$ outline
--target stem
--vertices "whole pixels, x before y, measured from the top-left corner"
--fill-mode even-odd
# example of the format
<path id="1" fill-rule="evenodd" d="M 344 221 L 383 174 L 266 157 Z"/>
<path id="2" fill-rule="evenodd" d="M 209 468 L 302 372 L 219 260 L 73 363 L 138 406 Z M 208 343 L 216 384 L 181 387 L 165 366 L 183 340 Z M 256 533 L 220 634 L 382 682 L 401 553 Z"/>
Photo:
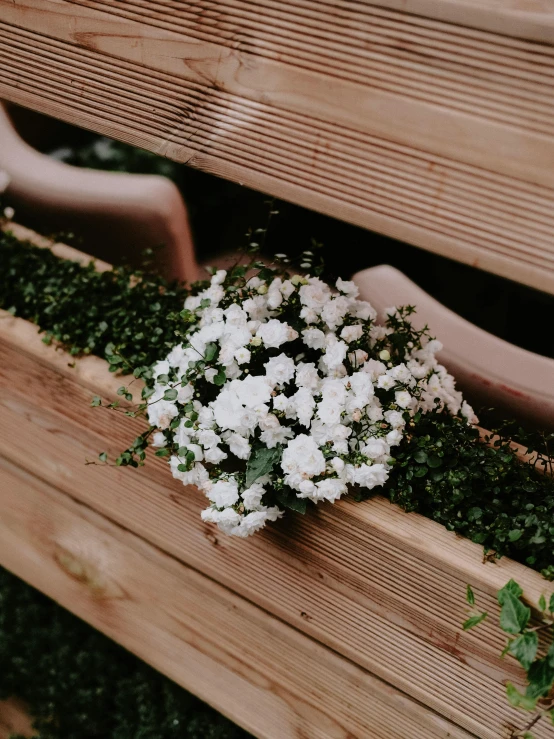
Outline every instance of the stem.
<path id="1" fill-rule="evenodd" d="M 545 711 L 541 711 L 535 715 L 524 727 L 515 733 L 512 732 L 512 739 L 522 738 L 533 726 L 537 724 L 539 720 L 543 717 Z"/>

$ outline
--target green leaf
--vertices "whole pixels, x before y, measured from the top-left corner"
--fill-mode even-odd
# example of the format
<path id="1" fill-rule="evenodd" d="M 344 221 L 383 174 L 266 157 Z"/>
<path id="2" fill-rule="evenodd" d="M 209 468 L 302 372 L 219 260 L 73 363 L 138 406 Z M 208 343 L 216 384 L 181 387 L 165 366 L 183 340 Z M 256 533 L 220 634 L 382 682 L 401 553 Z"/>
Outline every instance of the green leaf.
<path id="1" fill-rule="evenodd" d="M 482 622 L 487 618 L 487 612 L 483 612 L 480 614 L 476 615 L 469 618 L 463 623 L 462 627 L 465 631 L 469 630 L 473 628 Z"/>
<path id="2" fill-rule="evenodd" d="M 517 689 L 511 682 L 506 682 L 506 692 L 508 700 L 512 706 L 523 708 L 524 710 L 533 711 L 536 707 L 537 700 L 529 697 L 520 693 Z"/>
<path id="3" fill-rule="evenodd" d="M 468 583 L 466 590 L 466 600 L 469 605 L 475 605 L 475 598 L 474 593 L 470 585 Z"/>
<path id="4" fill-rule="evenodd" d="M 155 452 L 155 456 L 158 457 L 166 457 L 170 455 L 170 450 L 166 448 L 162 448 Z"/>
<path id="5" fill-rule="evenodd" d="M 528 670 L 535 659 L 538 647 L 538 635 L 536 631 L 529 631 L 523 634 L 522 634 L 512 641 L 509 646 L 509 653 L 513 655 L 520 663 L 525 670 Z"/>
<path id="6" fill-rule="evenodd" d="M 506 632 L 512 634 L 519 634 L 526 626 L 529 620 L 531 613 L 530 609 L 526 606 L 510 591 L 506 591 L 502 597 L 502 606 L 500 616 L 500 627 Z"/>
<path id="7" fill-rule="evenodd" d="M 552 594 L 549 601 L 549 611 L 552 613 L 554 613 L 554 593 L 552 593 Z"/>
<path id="8" fill-rule="evenodd" d="M 107 462 L 107 458 L 108 458 L 107 452 L 103 452 L 99 454 L 98 457 L 101 462 Z"/>
<path id="9" fill-rule="evenodd" d="M 519 585 L 512 579 L 497 593 L 497 599 L 500 605 L 504 605 L 503 604 L 504 593 L 512 593 L 518 599 L 523 593 L 523 591 Z"/>
<path id="10" fill-rule="evenodd" d="M 100 397 L 98 396 L 94 396 L 90 404 L 93 407 L 97 407 L 102 405 L 102 401 Z"/>
<path id="11" fill-rule="evenodd" d="M 298 498 L 292 491 L 281 490 L 276 492 L 276 498 L 284 507 L 305 515 L 307 507 L 307 499 Z"/>
<path id="12" fill-rule="evenodd" d="M 216 386 L 222 386 L 225 382 L 227 378 L 224 370 L 220 369 L 217 375 L 214 376 L 213 381 Z"/>
<path id="13" fill-rule="evenodd" d="M 171 401 L 175 400 L 178 396 L 178 391 L 174 388 L 168 388 L 164 393 L 163 399 L 167 401 Z"/>
<path id="14" fill-rule="evenodd" d="M 526 692 L 527 697 L 533 699 L 537 699 L 541 697 L 547 696 L 551 689 L 554 682 L 554 667 L 552 659 L 548 656 L 534 662 L 530 667 L 528 671 L 528 679 L 529 683 Z"/>
<path id="15" fill-rule="evenodd" d="M 420 464 L 423 464 L 427 462 L 428 458 L 426 452 L 422 450 L 419 450 L 414 453 L 413 457 L 416 462 Z"/>
<path id="16" fill-rule="evenodd" d="M 282 447 L 278 446 L 272 449 L 269 449 L 265 447 L 261 447 L 252 454 L 248 461 L 246 472 L 246 488 L 250 487 L 256 480 L 265 475 L 270 473 L 275 465 L 281 457 L 282 451 Z"/>
<path id="17" fill-rule="evenodd" d="M 523 530 L 521 529 L 514 529 L 509 532 L 508 537 L 510 542 L 514 542 L 519 540 L 523 534 Z"/>
<path id="18" fill-rule="evenodd" d="M 546 600 L 544 594 L 541 594 L 538 604 L 539 606 L 539 608 L 543 613 L 546 609 Z"/>
<path id="19" fill-rule="evenodd" d="M 216 356 L 218 352 L 218 345 L 215 343 L 207 343 L 204 356 L 206 362 L 211 362 Z"/>
<path id="20" fill-rule="evenodd" d="M 442 459 L 437 455 L 432 455 L 428 456 L 427 463 L 430 468 L 437 468 L 441 466 L 442 464 Z"/>

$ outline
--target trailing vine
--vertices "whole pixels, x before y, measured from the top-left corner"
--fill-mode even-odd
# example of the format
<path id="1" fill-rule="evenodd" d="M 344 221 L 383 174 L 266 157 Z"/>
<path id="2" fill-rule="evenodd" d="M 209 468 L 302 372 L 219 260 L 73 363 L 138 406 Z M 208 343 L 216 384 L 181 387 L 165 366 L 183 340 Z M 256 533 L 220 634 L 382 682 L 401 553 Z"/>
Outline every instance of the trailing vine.
<path id="1" fill-rule="evenodd" d="M 509 655 L 519 662 L 526 674 L 526 688 L 523 694 L 510 682 L 506 682 L 506 696 L 511 705 L 531 713 L 530 719 L 519 729 L 512 731 L 511 739 L 533 739 L 532 728 L 543 719 L 547 719 L 554 724 L 554 593 L 548 603 L 542 594 L 539 604 L 540 611 L 537 625 L 531 621 L 532 609 L 523 602 L 523 589 L 512 579 L 498 592 L 497 597 L 500 608 L 499 627 L 509 637 L 501 656 Z M 464 631 L 473 629 L 487 618 L 489 614 L 477 611 L 475 597 L 472 588 L 467 585 L 466 600 L 470 607 L 469 617 L 463 624 Z"/>

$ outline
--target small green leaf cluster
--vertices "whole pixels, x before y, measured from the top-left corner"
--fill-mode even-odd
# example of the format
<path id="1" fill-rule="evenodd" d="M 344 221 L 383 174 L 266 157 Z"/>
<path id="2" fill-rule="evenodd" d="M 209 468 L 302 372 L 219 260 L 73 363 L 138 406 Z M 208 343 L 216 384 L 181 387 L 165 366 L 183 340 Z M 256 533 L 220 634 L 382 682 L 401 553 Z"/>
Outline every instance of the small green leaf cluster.
<path id="1" fill-rule="evenodd" d="M 517 732 L 514 736 L 532 738 L 532 733 L 527 731 L 544 716 L 548 716 L 554 724 L 554 593 L 547 604 L 544 594 L 539 601 L 540 615 L 539 623 L 534 625 L 531 620 L 531 608 L 523 602 L 523 589 L 512 579 L 496 594 L 500 609 L 499 627 L 510 637 L 501 656 L 509 654 L 517 660 L 526 672 L 527 686 L 525 692 L 521 693 L 511 682 L 507 682 L 506 687 L 507 698 L 514 707 L 537 713 L 523 730 Z M 472 614 L 463 624 L 464 631 L 473 628 L 487 617 L 487 612 L 479 614 Z M 475 604 L 475 597 L 472 589 L 468 584 L 466 598 L 473 611 Z"/>
<path id="2" fill-rule="evenodd" d="M 554 479 L 541 473 L 531 465 L 519 461 L 507 438 L 499 437 L 491 447 L 480 441 L 478 430 L 459 419 L 445 414 L 419 414 L 413 420 L 413 426 L 396 457 L 388 488 L 389 499 L 409 511 L 415 511 L 480 544 L 498 556 L 507 555 L 551 576 L 554 545 Z"/>
<path id="3" fill-rule="evenodd" d="M 183 287 L 168 283 L 161 277 L 121 268 L 99 274 L 92 264 L 84 267 L 76 262 L 57 258 L 52 252 L 19 241 L 8 233 L 0 233 L 0 307 L 37 324 L 45 333 L 43 341 L 47 343 L 55 342 L 64 346 L 71 355 L 95 354 L 108 360 L 112 372 L 128 372 L 136 368 L 147 368 L 175 344 L 182 322 L 178 316 L 188 292 Z"/>
<path id="4" fill-rule="evenodd" d="M 29 707 L 39 739 L 189 739 L 247 739 L 248 734 L 131 654 L 5 570 L 0 568 L 0 701 L 14 695 L 23 700 Z"/>

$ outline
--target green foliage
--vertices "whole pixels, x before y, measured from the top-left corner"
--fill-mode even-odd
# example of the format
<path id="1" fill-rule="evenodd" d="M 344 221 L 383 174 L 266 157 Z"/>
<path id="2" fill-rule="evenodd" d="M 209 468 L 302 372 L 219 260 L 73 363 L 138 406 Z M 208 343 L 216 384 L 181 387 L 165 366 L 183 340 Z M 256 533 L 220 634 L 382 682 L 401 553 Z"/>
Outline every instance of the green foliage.
<path id="1" fill-rule="evenodd" d="M 270 473 L 275 465 L 279 460 L 282 454 L 282 447 L 278 446 L 271 449 L 261 445 L 259 448 L 254 450 L 248 461 L 246 472 L 246 487 L 249 487 L 261 477 Z"/>
<path id="2" fill-rule="evenodd" d="M 417 414 L 410 422 L 409 431 L 395 455 L 397 459 L 385 491 L 392 501 L 409 511 L 416 511 L 473 540 L 499 556 L 508 555 L 554 578 L 551 552 L 554 545 L 554 480 L 519 462 L 502 429 L 494 448 L 480 441 L 477 431 L 462 420 L 445 414 Z M 182 307 L 188 293 L 183 287 L 167 284 L 162 278 L 121 269 L 99 274 L 93 268 L 60 259 L 47 250 L 23 244 L 10 235 L 0 235 L 0 307 L 38 324 L 45 333 L 45 340 L 61 342 L 72 355 L 92 353 L 106 358 L 112 371 L 130 372 L 147 383 L 142 393 L 142 409 L 152 394 L 150 365 L 165 356 L 196 316 Z M 393 317 L 395 345 L 385 346 L 396 362 L 402 361 L 406 343 L 419 340 L 420 332 L 412 332 L 408 319 L 414 308 L 406 307 L 402 315 Z M 153 429 L 148 429 L 117 458 L 116 464 L 138 466 L 144 462 L 146 446 Z M 240 264 L 229 276 L 238 281 L 245 278 Z M 131 415 L 138 415 L 141 410 L 123 410 L 116 401 L 108 406 Z M 213 378 L 215 386 L 221 386 L 226 379 L 223 372 Z M 167 377 L 168 393 L 175 394 L 177 385 Z M 542 440 L 527 438 L 523 442 L 537 447 Z M 120 396 L 129 399 L 128 389 L 122 387 Z M 95 396 L 91 405 L 102 405 L 101 399 Z M 197 368 L 191 368 L 190 380 Z"/>
<path id="3" fill-rule="evenodd" d="M 426 414 L 412 420 L 411 433 L 402 443 L 388 485 L 390 499 L 409 511 L 416 511 L 483 546 L 498 556 L 507 555 L 553 577 L 552 554 L 554 543 L 554 479 L 541 473 L 531 465 L 519 462 L 506 437 L 499 437 L 492 448 L 480 440 L 478 431 L 460 419 L 444 414 Z"/>
<path id="4" fill-rule="evenodd" d="M 48 250 L 21 243 L 9 234 L 0 234 L 0 307 L 37 324 L 45 333 L 45 343 L 60 342 L 72 355 L 95 354 L 107 359 L 110 364 L 110 371 L 130 371 L 140 367 L 145 373 L 151 364 L 166 353 L 177 341 L 176 337 L 183 324 L 178 314 L 188 293 L 183 287 L 168 283 L 158 275 L 148 275 L 122 268 L 102 273 L 97 273 L 92 265 L 85 267 L 71 261 L 60 259 Z"/>
<path id="5" fill-rule="evenodd" d="M 529 730 L 546 715 L 554 721 L 552 709 L 554 697 L 554 623 L 551 606 L 547 609 L 544 594 L 539 599 L 540 618 L 537 624 L 531 624 L 531 609 L 523 601 L 523 590 L 514 580 L 510 580 L 497 594 L 497 600 L 501 607 L 499 627 L 510 636 L 502 655 L 509 654 L 519 662 L 526 673 L 527 684 L 525 692 L 521 693 L 511 682 L 506 682 L 506 696 L 512 706 L 535 713 L 530 721 L 519 731 L 511 733 L 513 737 L 527 737 L 533 739 L 533 735 Z M 484 619 L 472 615 L 463 625 L 464 630 L 470 629 Z M 476 601 L 471 588 L 468 584 L 466 594 L 466 601 L 473 607 Z M 539 639 L 539 632 L 547 639 Z M 551 605 L 554 600 L 554 593 L 551 597 Z"/>
<path id="6" fill-rule="evenodd" d="M 35 726 L 42 739 L 166 739 L 246 739 L 247 734 L 197 699 L 71 614 L 6 571 L 0 570 L 0 700 L 16 695 L 27 703 L 35 720 Z"/>

